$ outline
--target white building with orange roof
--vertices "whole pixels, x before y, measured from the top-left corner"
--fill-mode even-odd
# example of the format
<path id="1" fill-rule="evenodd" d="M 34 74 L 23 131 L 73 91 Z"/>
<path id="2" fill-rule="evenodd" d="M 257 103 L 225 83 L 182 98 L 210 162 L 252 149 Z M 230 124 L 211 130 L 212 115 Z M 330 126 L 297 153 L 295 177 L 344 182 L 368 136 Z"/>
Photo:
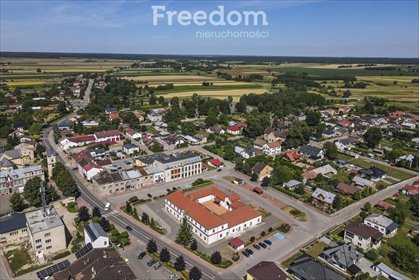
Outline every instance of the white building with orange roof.
<path id="1" fill-rule="evenodd" d="M 254 227 L 263 221 L 261 213 L 242 203 L 238 194 L 234 194 L 228 195 L 215 187 L 209 187 L 193 193 L 186 194 L 182 191 L 177 191 L 168 195 L 165 200 L 165 210 L 172 215 L 180 222 L 186 217 L 192 228 L 193 233 L 201 239 L 205 244 L 211 244 L 227 237 L 234 237 L 239 235 L 250 228 Z"/>

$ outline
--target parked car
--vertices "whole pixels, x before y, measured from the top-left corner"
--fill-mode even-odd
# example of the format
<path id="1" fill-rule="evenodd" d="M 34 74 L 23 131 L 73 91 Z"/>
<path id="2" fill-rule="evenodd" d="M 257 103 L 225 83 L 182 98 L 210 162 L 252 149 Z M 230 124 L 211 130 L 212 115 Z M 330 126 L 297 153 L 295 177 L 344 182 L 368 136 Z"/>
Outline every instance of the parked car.
<path id="1" fill-rule="evenodd" d="M 263 190 L 262 189 L 258 187 L 254 187 L 253 189 L 253 193 L 254 192 L 260 195 L 263 194 Z"/>
<path id="2" fill-rule="evenodd" d="M 161 268 L 162 266 L 163 265 L 159 262 L 158 262 L 154 265 L 154 269 L 157 270 Z"/>
<path id="3" fill-rule="evenodd" d="M 242 254 L 246 257 L 249 257 L 251 255 L 245 250 L 243 252 L 242 250 Z"/>
<path id="4" fill-rule="evenodd" d="M 155 259 L 150 259 L 147 263 L 147 265 L 151 267 L 151 266 L 157 262 Z"/>
<path id="5" fill-rule="evenodd" d="M 255 250 L 260 250 L 261 249 L 259 245 L 257 244 L 253 244 L 253 248 L 257 249 Z"/>
<path id="6" fill-rule="evenodd" d="M 258 245 L 263 248 L 267 248 L 267 245 L 265 243 L 261 242 L 259 242 Z"/>
<path id="7" fill-rule="evenodd" d="M 127 225 L 126 228 L 128 231 L 132 231 L 132 227 L 131 227 Z"/>
<path id="8" fill-rule="evenodd" d="M 168 278 L 168 280 L 174 280 L 176 276 L 175 274 L 170 274 Z"/>
<path id="9" fill-rule="evenodd" d="M 248 248 L 245 250 L 249 255 L 253 255 L 253 250 L 252 250 Z"/>
<path id="10" fill-rule="evenodd" d="M 146 252 L 145 251 L 141 252 L 138 256 L 138 259 L 141 259 L 139 260 L 143 259 L 146 254 Z"/>
<path id="11" fill-rule="evenodd" d="M 269 240 L 264 240 L 264 243 L 268 245 L 272 245 L 272 242 Z"/>

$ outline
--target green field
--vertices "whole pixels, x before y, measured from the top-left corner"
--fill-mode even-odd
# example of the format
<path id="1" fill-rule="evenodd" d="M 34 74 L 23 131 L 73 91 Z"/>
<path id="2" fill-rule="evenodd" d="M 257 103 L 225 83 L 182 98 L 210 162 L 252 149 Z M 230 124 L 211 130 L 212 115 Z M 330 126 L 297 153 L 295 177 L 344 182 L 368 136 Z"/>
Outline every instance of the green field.
<path id="1" fill-rule="evenodd" d="M 387 175 L 398 179 L 404 181 L 414 176 L 412 174 L 399 169 L 393 168 L 387 165 L 381 164 L 374 162 L 370 162 L 365 160 L 361 158 L 356 158 L 358 159 L 354 159 L 350 160 L 350 164 L 351 163 L 358 166 L 362 168 L 368 168 L 371 166 L 375 166 L 383 170 L 387 173 Z"/>

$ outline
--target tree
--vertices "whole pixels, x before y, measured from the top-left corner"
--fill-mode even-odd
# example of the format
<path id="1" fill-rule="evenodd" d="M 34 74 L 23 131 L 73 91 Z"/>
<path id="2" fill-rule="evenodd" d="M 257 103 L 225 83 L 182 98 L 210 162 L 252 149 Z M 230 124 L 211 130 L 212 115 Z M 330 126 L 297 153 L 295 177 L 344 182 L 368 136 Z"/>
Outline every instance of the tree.
<path id="1" fill-rule="evenodd" d="M 213 252 L 210 258 L 211 262 L 214 264 L 220 264 L 222 260 L 222 257 L 219 251 L 214 251 L 216 252 Z"/>
<path id="2" fill-rule="evenodd" d="M 371 212 L 372 207 L 370 202 L 366 202 L 364 205 L 363 209 L 368 212 Z"/>
<path id="3" fill-rule="evenodd" d="M 372 249 L 369 250 L 365 253 L 365 257 L 372 261 L 376 261 L 379 256 L 378 252 L 376 250 Z"/>
<path id="4" fill-rule="evenodd" d="M 102 217 L 99 222 L 100 225 L 105 232 L 109 232 L 110 230 L 110 224 L 108 220 L 104 217 Z"/>
<path id="5" fill-rule="evenodd" d="M 412 238 L 412 242 L 415 244 L 417 245 L 415 246 L 419 246 L 419 234 L 417 234 Z"/>
<path id="6" fill-rule="evenodd" d="M 368 213 L 364 211 L 361 211 L 360 213 L 360 217 L 363 219 L 365 219 L 368 215 Z"/>
<path id="7" fill-rule="evenodd" d="M 81 221 L 88 221 L 91 217 L 89 213 L 89 209 L 85 206 L 83 206 L 79 208 L 78 216 L 80 217 Z"/>
<path id="8" fill-rule="evenodd" d="M 391 247 L 394 249 L 389 255 L 389 257 L 393 264 L 400 268 L 401 270 L 405 271 L 410 272 L 417 275 L 419 274 L 419 250 L 416 249 L 414 245 L 410 245 L 404 244 L 395 244 Z"/>
<path id="9" fill-rule="evenodd" d="M 28 201 L 30 205 L 36 207 L 40 207 L 42 204 L 42 199 L 40 191 L 41 180 L 38 176 L 27 181 L 24 188 L 23 197 Z M 46 204 L 48 204 L 53 201 L 58 199 L 59 197 L 54 188 L 49 186 L 44 183 L 45 191 L 45 196 Z"/>
<path id="10" fill-rule="evenodd" d="M 311 129 L 305 122 L 295 121 L 297 122 L 293 122 L 290 128 L 287 132 L 286 139 L 284 143 L 284 147 L 288 149 L 289 148 L 297 147 L 308 143 L 312 134 Z"/>
<path id="11" fill-rule="evenodd" d="M 102 217 L 102 215 L 100 209 L 96 206 L 95 206 L 92 211 L 92 216 L 95 217 L 100 217 L 98 218 Z"/>
<path id="12" fill-rule="evenodd" d="M 157 247 L 156 241 L 155 243 L 154 239 L 150 239 L 147 245 L 146 249 L 148 253 L 153 253 L 157 252 L 158 248 Z"/>
<path id="13" fill-rule="evenodd" d="M 171 257 L 169 252 L 167 248 L 162 248 L 161 252 L 160 253 L 160 261 L 165 262 L 166 262 L 170 261 Z"/>
<path id="14" fill-rule="evenodd" d="M 333 201 L 333 206 L 338 210 L 342 208 L 343 206 L 343 200 L 341 196 L 340 195 L 336 195 L 335 199 Z"/>
<path id="15" fill-rule="evenodd" d="M 270 182 L 270 178 L 268 177 L 264 177 L 261 184 L 262 187 L 268 187 Z"/>
<path id="16" fill-rule="evenodd" d="M 399 201 L 394 208 L 391 208 L 388 210 L 390 218 L 396 223 L 400 225 L 402 225 L 409 214 L 409 209 L 407 203 Z"/>
<path id="17" fill-rule="evenodd" d="M 320 123 L 321 115 L 319 111 L 310 110 L 307 114 L 306 117 L 306 123 L 310 126 L 315 126 L 319 124 Z"/>
<path id="18" fill-rule="evenodd" d="M 176 237 L 176 242 L 185 246 L 189 246 L 190 243 L 192 239 L 192 231 L 191 227 L 187 221 L 186 217 L 184 217 L 181 225 L 180 226 L 178 233 Z"/>
<path id="19" fill-rule="evenodd" d="M 126 204 L 125 211 L 130 214 L 132 213 L 132 206 L 131 205 L 127 200 Z"/>
<path id="20" fill-rule="evenodd" d="M 202 276 L 202 274 L 200 270 L 195 266 L 189 271 L 189 279 L 192 280 L 200 280 Z"/>
<path id="21" fill-rule="evenodd" d="M 141 221 L 145 224 L 149 224 L 149 217 L 147 213 L 145 212 L 142 213 Z"/>
<path id="22" fill-rule="evenodd" d="M 132 214 L 135 219 L 139 219 L 138 212 L 137 213 L 137 208 L 133 207 L 133 214 Z"/>
<path id="23" fill-rule="evenodd" d="M 185 269 L 186 265 L 184 259 L 182 255 L 180 255 L 176 260 L 174 264 L 174 266 L 177 272 L 178 271 L 183 271 Z"/>
<path id="24" fill-rule="evenodd" d="M 352 95 L 350 90 L 345 90 L 343 93 L 342 97 L 344 98 L 348 98 Z"/>
<path id="25" fill-rule="evenodd" d="M 10 204 L 10 206 L 15 212 L 19 212 L 23 210 L 25 206 L 24 204 L 24 200 L 22 196 L 18 193 L 17 194 L 16 192 L 12 194 L 9 200 Z"/>
<path id="26" fill-rule="evenodd" d="M 300 195 L 304 195 L 305 191 L 304 186 L 305 185 L 301 184 L 296 188 L 295 189 L 295 193 L 299 194 Z"/>
<path id="27" fill-rule="evenodd" d="M 332 142 L 326 142 L 324 145 L 325 153 L 326 157 L 331 160 L 333 160 L 337 158 L 338 153 L 336 145 Z"/>
<path id="28" fill-rule="evenodd" d="M 258 175 L 256 173 L 252 173 L 250 180 L 251 181 L 253 181 L 254 182 L 258 180 Z"/>
<path id="29" fill-rule="evenodd" d="M 378 127 L 372 127 L 367 130 L 363 137 L 368 147 L 373 148 L 374 148 L 378 145 L 382 138 L 382 136 L 381 129 Z"/>
<path id="30" fill-rule="evenodd" d="M 198 245 L 196 239 L 192 239 L 190 246 L 190 248 L 192 251 L 196 251 L 198 249 Z"/>

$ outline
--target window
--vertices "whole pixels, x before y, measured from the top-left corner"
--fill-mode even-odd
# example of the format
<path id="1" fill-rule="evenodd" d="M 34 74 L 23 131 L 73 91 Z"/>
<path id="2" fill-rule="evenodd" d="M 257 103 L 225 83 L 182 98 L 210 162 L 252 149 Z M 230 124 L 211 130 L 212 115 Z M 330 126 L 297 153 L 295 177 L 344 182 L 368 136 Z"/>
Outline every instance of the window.
<path id="1" fill-rule="evenodd" d="M 46 237 L 48 237 L 52 235 L 50 233 L 46 233 L 45 236 Z"/>
<path id="2" fill-rule="evenodd" d="M 35 239 L 35 243 L 40 243 L 41 241 L 41 239 L 37 239 L 36 241 Z"/>
<path id="3" fill-rule="evenodd" d="M 51 243 L 51 239 L 49 239 L 44 242 L 46 243 Z"/>
<path id="4" fill-rule="evenodd" d="M 47 246 L 46 249 L 48 250 L 52 249 L 52 246 Z"/>
<path id="5" fill-rule="evenodd" d="M 38 249 L 42 248 L 42 245 L 38 245 L 34 248 Z"/>

